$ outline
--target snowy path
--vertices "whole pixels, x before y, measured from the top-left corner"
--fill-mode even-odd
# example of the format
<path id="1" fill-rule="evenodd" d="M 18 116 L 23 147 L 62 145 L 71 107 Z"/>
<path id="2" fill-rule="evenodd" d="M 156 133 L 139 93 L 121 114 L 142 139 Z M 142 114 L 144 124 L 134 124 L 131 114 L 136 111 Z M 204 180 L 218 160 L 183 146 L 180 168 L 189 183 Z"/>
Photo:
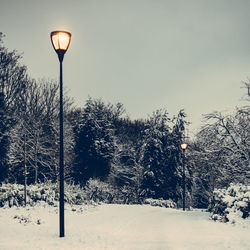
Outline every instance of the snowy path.
<path id="1" fill-rule="evenodd" d="M 164 250 L 187 249 L 198 250 L 209 249 L 213 250 L 220 249 L 244 250 L 250 249 L 250 227 L 246 228 L 219 223 L 214 222 L 209 220 L 208 213 L 197 211 L 189 211 L 185 212 L 178 210 L 147 206 L 107 205 L 103 205 L 95 207 L 91 207 L 81 212 L 72 212 L 68 206 L 65 213 L 66 219 L 66 238 L 58 238 L 58 218 L 57 209 L 48 206 L 42 207 L 29 208 L 29 210 L 22 208 L 0 209 L 0 250 L 11 249 L 23 249 L 27 250 L 32 249 L 42 249 L 46 250 L 53 249 L 94 249 L 98 250 L 105 249 L 110 250 L 115 249 L 128 249 L 135 250 L 139 249 L 154 250 Z M 29 220 L 30 222 L 25 223 L 25 218 Z M 19 218 L 13 219 L 14 215 Z M 38 219 L 41 224 L 37 224 Z M 18 222 L 23 218 L 21 223 Z"/>

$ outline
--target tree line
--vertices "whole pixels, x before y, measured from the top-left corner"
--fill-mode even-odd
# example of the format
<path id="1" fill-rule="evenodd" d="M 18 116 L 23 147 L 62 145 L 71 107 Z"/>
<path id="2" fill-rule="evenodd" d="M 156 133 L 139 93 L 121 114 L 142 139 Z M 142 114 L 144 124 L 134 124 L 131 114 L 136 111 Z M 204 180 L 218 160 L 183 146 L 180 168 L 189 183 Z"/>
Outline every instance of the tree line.
<path id="1" fill-rule="evenodd" d="M 127 116 L 124 106 L 120 103 L 114 104 L 106 103 L 101 99 L 88 98 L 84 107 L 75 107 L 73 101 L 65 94 L 64 101 L 65 178 L 65 182 L 79 184 L 83 187 L 92 178 L 108 184 L 117 189 L 126 189 L 127 193 L 131 194 L 131 200 L 136 203 L 146 198 L 165 199 L 171 199 L 177 203 L 182 200 L 183 171 L 182 173 L 183 155 L 180 145 L 185 138 L 185 130 L 188 124 L 184 110 L 180 110 L 174 117 L 170 117 L 165 109 L 158 110 L 146 119 L 132 120 Z M 57 182 L 58 178 L 59 152 L 59 111 L 58 82 L 48 79 L 36 80 L 29 77 L 27 73 L 27 68 L 20 63 L 21 55 L 16 51 L 9 51 L 3 44 L 3 34 L 0 33 L 0 178 L 0 182 L 27 184 L 43 183 L 47 181 Z M 187 191 L 190 206 L 206 207 L 212 192 L 217 187 L 229 185 L 231 181 L 247 182 L 249 170 L 249 105 L 236 110 L 235 114 L 226 116 L 218 112 L 206 115 L 206 122 L 194 140 L 187 142 L 190 146 L 186 153 L 186 166 L 185 170 Z"/>

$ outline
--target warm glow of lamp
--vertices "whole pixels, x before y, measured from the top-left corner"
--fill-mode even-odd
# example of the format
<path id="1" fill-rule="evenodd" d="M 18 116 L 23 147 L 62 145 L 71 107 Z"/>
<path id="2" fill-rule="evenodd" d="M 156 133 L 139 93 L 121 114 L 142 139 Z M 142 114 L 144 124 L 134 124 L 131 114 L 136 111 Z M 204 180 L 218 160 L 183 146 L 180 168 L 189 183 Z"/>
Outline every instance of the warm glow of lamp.
<path id="1" fill-rule="evenodd" d="M 186 149 L 188 145 L 186 143 L 182 143 L 181 146 L 181 147 L 184 151 Z"/>
<path id="2" fill-rule="evenodd" d="M 71 33 L 64 31 L 54 31 L 52 32 L 51 33 L 51 39 L 53 46 L 56 51 L 56 52 L 61 51 L 65 53 L 67 50 L 69 46 L 71 39 Z"/>

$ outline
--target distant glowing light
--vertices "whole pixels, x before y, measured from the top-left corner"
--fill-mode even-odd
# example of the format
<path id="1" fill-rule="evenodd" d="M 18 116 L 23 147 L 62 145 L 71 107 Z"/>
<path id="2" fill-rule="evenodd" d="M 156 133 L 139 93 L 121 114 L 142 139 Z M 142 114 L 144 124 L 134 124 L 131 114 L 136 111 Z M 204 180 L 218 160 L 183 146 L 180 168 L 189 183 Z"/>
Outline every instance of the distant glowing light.
<path id="1" fill-rule="evenodd" d="M 184 151 L 186 149 L 188 145 L 186 143 L 182 143 L 181 146 L 181 147 Z"/>

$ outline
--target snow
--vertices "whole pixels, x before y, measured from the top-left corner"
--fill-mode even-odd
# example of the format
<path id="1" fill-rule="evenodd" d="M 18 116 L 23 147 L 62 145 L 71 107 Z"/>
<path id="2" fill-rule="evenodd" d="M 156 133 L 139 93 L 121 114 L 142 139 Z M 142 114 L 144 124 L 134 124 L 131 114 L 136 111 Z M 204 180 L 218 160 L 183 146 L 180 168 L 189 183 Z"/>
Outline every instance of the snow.
<path id="1" fill-rule="evenodd" d="M 23 208 L 25 207 L 0 208 L 0 250 L 17 249 L 23 250 L 34 249 L 48 250 L 51 249 L 94 249 L 99 250 L 104 249 L 113 250 L 111 249 L 155 250 L 190 249 L 194 250 L 207 249 L 238 249 L 250 249 L 249 232 L 250 234 L 250 224 L 244 227 L 240 225 L 234 225 L 215 222 L 209 219 L 209 213 L 200 210 L 188 211 L 177 210 L 170 208 L 154 207 L 147 205 L 109 205 L 105 204 L 97 206 L 77 206 L 71 207 L 66 204 L 65 211 L 65 238 L 59 238 L 58 233 L 58 207 L 51 207 L 42 202 L 39 206 Z"/>

